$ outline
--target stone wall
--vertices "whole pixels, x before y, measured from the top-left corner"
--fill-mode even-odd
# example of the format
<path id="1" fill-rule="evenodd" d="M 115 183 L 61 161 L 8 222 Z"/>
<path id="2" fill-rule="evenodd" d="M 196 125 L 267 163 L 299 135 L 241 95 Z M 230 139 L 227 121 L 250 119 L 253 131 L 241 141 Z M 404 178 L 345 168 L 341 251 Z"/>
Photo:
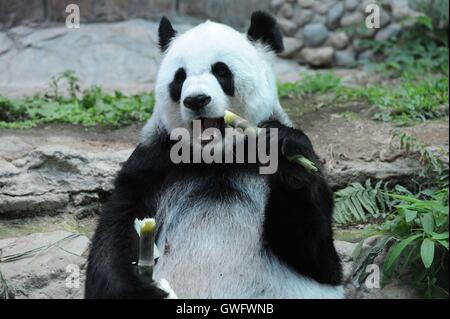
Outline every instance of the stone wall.
<path id="1" fill-rule="evenodd" d="M 285 36 L 285 44 L 286 50 L 280 55 L 315 67 L 334 66 L 351 66 L 358 60 L 371 60 L 373 53 L 369 50 L 365 49 L 364 40 L 385 40 L 399 34 L 403 28 L 401 22 L 408 17 L 412 17 L 418 14 L 408 7 L 408 0 L 324 0 L 320 1 L 308 0 L 272 0 L 271 9 L 275 14 Z M 365 12 L 366 6 L 372 3 L 378 4 L 380 9 L 380 28 L 367 28 L 365 22 L 366 18 L 370 13 Z"/>
<path id="2" fill-rule="evenodd" d="M 163 15 L 171 16 L 177 22 L 186 22 L 191 17 L 202 19 L 210 19 L 228 24 L 243 31 L 248 27 L 251 12 L 255 10 L 268 10 L 276 16 L 284 34 L 286 50 L 279 56 L 317 67 L 340 66 L 352 66 L 358 61 L 373 59 L 373 53 L 364 47 L 364 41 L 369 39 L 384 40 L 397 35 L 402 29 L 401 23 L 403 19 L 418 14 L 408 7 L 408 0 L 210 0 L 14 0 L 0 0 L 0 29 L 7 29 L 19 24 L 63 22 L 66 17 L 65 8 L 70 3 L 79 4 L 81 22 L 115 21 L 136 18 L 144 18 L 157 19 Z M 366 15 L 365 8 L 369 3 L 377 3 L 380 8 L 380 29 L 370 29 L 365 26 Z"/>
<path id="3" fill-rule="evenodd" d="M 135 18 L 158 18 L 162 15 L 175 16 L 190 16 L 202 19 L 208 18 L 242 28 L 247 24 L 251 12 L 255 10 L 269 10 L 271 0 L 154 0 L 0 0 L 0 27 L 4 29 L 21 24 L 65 21 L 66 16 L 65 9 L 68 4 L 73 3 L 79 5 L 81 22 L 105 22 L 118 21 Z"/>

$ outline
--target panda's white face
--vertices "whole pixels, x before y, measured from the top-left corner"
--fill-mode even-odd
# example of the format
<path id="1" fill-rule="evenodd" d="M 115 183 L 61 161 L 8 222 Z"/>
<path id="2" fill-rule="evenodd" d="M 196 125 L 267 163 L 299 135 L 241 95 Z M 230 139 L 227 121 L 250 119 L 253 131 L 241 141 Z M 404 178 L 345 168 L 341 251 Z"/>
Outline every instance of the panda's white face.
<path id="1" fill-rule="evenodd" d="M 270 64 L 270 60 L 273 54 L 269 49 L 261 44 L 250 41 L 246 34 L 240 33 L 225 25 L 208 21 L 172 39 L 164 55 L 157 78 L 155 91 L 156 95 L 155 114 L 159 114 L 164 126 L 170 130 L 178 127 L 191 128 L 193 119 L 199 119 L 207 126 L 214 126 L 218 125 L 213 119 L 223 118 L 225 110 L 230 110 L 246 118 L 254 123 L 258 123 L 270 117 L 279 106 L 275 78 Z"/>

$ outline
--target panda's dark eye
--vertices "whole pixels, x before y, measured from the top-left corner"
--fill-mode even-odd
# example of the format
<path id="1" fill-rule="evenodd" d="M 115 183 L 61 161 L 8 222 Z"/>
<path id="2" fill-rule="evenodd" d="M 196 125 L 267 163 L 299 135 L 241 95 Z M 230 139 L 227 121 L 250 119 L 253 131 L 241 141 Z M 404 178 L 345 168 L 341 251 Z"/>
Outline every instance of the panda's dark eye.
<path id="1" fill-rule="evenodd" d="M 186 73 L 184 69 L 182 68 L 181 68 L 177 70 L 174 77 L 174 81 L 180 84 L 181 83 L 183 83 L 186 78 Z"/>
<path id="2" fill-rule="evenodd" d="M 182 87 L 184 82 L 186 78 L 186 73 L 184 69 L 183 68 L 179 68 L 175 73 L 174 77 L 172 81 L 169 85 L 169 89 L 170 95 L 172 99 L 174 102 L 178 102 L 180 100 Z"/>
<path id="3" fill-rule="evenodd" d="M 222 77 L 231 77 L 231 72 L 227 65 L 225 63 L 221 62 L 216 62 L 212 67 L 212 72 L 215 76 Z"/>
<path id="4" fill-rule="evenodd" d="M 228 95 L 233 96 L 235 87 L 234 86 L 234 81 L 233 74 L 229 68 L 225 63 L 222 62 L 218 62 L 213 65 L 212 64 L 211 71 L 213 75 L 214 75 L 221 86 L 224 92 Z"/>

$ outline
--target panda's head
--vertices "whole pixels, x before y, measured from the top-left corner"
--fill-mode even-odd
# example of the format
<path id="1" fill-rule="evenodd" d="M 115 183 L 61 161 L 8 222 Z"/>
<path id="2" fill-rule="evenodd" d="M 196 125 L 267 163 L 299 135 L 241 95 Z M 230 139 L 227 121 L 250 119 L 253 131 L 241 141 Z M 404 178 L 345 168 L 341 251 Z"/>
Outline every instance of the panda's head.
<path id="1" fill-rule="evenodd" d="M 218 125 L 214 120 L 223 118 L 225 110 L 233 111 L 254 123 L 258 123 L 271 117 L 285 116 L 279 104 L 276 86 L 276 80 L 270 63 L 275 54 L 283 50 L 282 35 L 273 16 L 263 12 L 256 12 L 252 14 L 250 27 L 247 33 L 241 33 L 226 25 L 209 21 L 203 23 L 181 34 L 174 30 L 168 19 L 163 17 L 159 26 L 159 42 L 163 57 L 157 77 L 155 89 L 156 101 L 154 117 L 159 119 L 166 129 L 170 130 L 181 127 L 191 129 L 193 120 L 198 119 L 202 120 L 202 125 L 212 126 Z"/>

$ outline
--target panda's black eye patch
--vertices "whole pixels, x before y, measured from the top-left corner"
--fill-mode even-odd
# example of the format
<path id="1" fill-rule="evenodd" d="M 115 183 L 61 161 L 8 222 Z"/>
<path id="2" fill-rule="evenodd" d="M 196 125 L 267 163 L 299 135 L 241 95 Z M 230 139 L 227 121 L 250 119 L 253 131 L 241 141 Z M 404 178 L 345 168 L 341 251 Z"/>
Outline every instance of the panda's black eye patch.
<path id="1" fill-rule="evenodd" d="M 212 64 L 211 71 L 212 73 L 216 78 L 221 86 L 226 95 L 233 96 L 234 94 L 234 81 L 233 74 L 229 68 L 225 63 L 221 62 L 218 62 L 213 65 Z"/>
<path id="2" fill-rule="evenodd" d="M 179 68 L 175 73 L 174 77 L 172 81 L 169 85 L 169 89 L 170 95 L 173 101 L 175 102 L 179 102 L 181 97 L 181 92 L 183 84 L 186 78 L 186 73 L 184 69 L 183 68 Z"/>

